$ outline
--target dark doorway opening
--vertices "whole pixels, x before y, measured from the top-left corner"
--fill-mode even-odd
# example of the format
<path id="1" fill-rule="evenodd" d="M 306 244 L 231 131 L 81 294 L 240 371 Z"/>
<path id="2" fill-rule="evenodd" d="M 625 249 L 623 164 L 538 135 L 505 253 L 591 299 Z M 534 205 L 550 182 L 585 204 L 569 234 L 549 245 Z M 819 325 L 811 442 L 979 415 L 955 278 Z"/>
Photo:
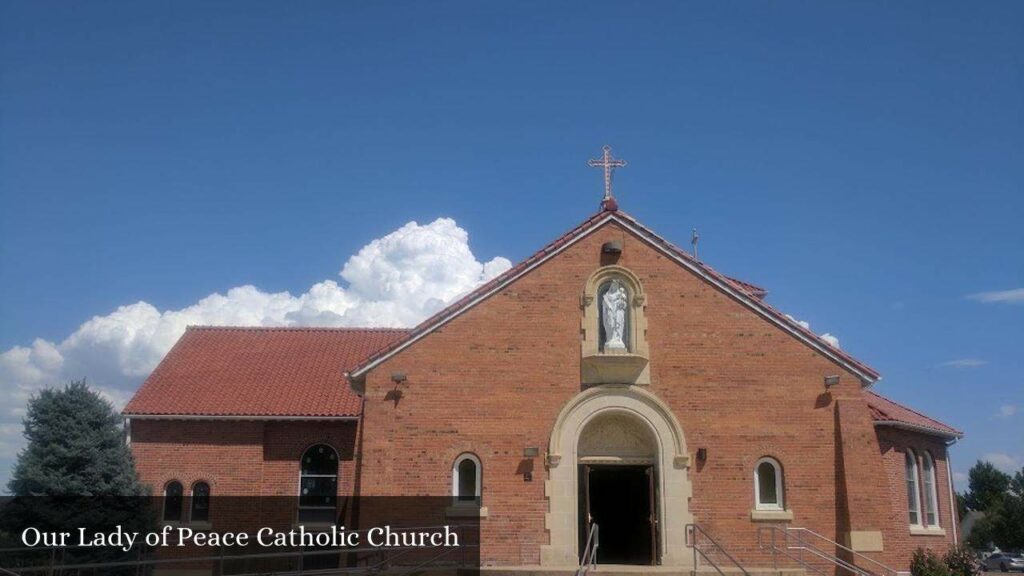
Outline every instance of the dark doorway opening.
<path id="1" fill-rule="evenodd" d="M 657 524 L 655 512 L 655 472 L 653 466 L 635 465 L 580 465 L 580 554 L 584 552 L 587 535 L 591 521 L 599 525 L 599 543 L 596 562 L 603 564 L 653 565 L 657 563 L 656 545 L 657 539 Z"/>

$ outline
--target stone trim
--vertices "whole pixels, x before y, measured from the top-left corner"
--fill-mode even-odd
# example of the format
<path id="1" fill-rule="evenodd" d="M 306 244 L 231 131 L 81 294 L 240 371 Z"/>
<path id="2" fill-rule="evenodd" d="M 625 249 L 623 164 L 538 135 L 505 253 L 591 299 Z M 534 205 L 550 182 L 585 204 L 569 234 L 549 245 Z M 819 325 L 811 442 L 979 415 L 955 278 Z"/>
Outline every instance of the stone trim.
<path id="1" fill-rule="evenodd" d="M 945 536 L 947 532 L 943 528 L 935 526 L 926 527 L 910 526 L 910 534 L 914 536 Z"/>
<path id="2" fill-rule="evenodd" d="M 791 522 L 794 517 L 792 510 L 759 510 L 755 509 L 751 511 L 751 520 L 757 522 Z"/>
<path id="3" fill-rule="evenodd" d="M 851 531 L 844 534 L 843 542 L 846 547 L 856 552 L 884 552 L 882 531 L 873 530 L 866 530 L 864 531 Z"/>
<path id="4" fill-rule="evenodd" d="M 647 296 L 638 277 L 630 269 L 617 265 L 607 265 L 599 268 L 588 278 L 580 302 L 583 315 L 581 320 L 583 373 L 581 378 L 584 384 L 623 383 L 636 384 L 650 384 L 649 350 L 645 312 L 647 301 Z M 599 339 L 599 312 L 598 291 L 603 284 L 612 279 L 619 279 L 625 284 L 630 296 L 629 334 L 628 351 L 617 354 L 608 354 L 600 352 Z"/>
<path id="5" fill-rule="evenodd" d="M 448 517 L 475 517 L 484 518 L 488 517 L 489 512 L 487 507 L 467 506 L 456 506 L 447 507 L 444 514 Z"/>
<path id="6" fill-rule="evenodd" d="M 549 533 L 550 543 L 541 547 L 541 565 L 574 568 L 578 567 L 578 446 L 580 434 L 590 422 L 599 417 L 615 414 L 632 418 L 649 430 L 657 450 L 654 458 L 657 475 L 659 500 L 656 504 L 660 531 L 659 545 L 662 565 L 688 568 L 692 567 L 693 558 L 686 544 L 686 524 L 694 522 L 688 504 L 693 491 L 689 477 L 689 458 L 683 433 L 678 421 L 668 407 L 654 395 L 642 388 L 627 385 L 607 384 L 588 388 L 569 401 L 556 419 L 548 447 L 548 479 L 545 483 L 545 495 L 548 499 L 548 511 L 545 517 L 545 526 Z"/>

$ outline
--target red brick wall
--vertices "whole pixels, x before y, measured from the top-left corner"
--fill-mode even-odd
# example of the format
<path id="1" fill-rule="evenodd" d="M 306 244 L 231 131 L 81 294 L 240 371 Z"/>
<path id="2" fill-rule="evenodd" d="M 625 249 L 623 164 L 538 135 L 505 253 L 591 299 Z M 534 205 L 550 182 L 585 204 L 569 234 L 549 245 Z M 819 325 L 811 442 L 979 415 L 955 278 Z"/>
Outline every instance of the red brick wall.
<path id="1" fill-rule="evenodd" d="M 493 564 L 539 563 L 539 546 L 546 543 L 543 459 L 534 459 L 534 482 L 524 482 L 522 452 L 529 445 L 545 448 L 558 410 L 580 390 L 580 296 L 588 277 L 600 266 L 600 245 L 614 239 L 623 241 L 624 251 L 617 263 L 633 270 L 644 284 L 651 360 L 651 391 L 667 403 L 681 422 L 690 451 L 707 447 L 708 461 L 691 469 L 694 517 L 731 549 L 753 560 L 757 525 L 751 521 L 753 465 L 763 455 L 775 456 L 784 465 L 787 505 L 795 514 L 794 526 L 805 526 L 835 539 L 846 503 L 836 501 L 835 397 L 861 398 L 857 378 L 674 263 L 611 222 L 487 300 L 371 371 L 367 378 L 363 480 L 365 494 L 449 494 L 452 462 L 461 451 L 474 451 L 483 462 L 483 500 L 491 515 L 482 522 L 485 562 Z M 858 460 L 882 471 L 880 451 L 869 424 L 858 445 Z M 384 397 L 394 386 L 388 375 L 401 370 L 409 376 L 398 403 Z M 860 484 L 847 488 L 862 499 L 890 498 Z M 826 394 L 822 378 L 841 373 L 841 383 Z M 889 517 L 861 519 L 880 530 Z"/>
<path id="2" fill-rule="evenodd" d="M 958 521 L 954 521 L 955 508 L 950 500 L 946 445 L 940 438 L 887 427 L 878 427 L 880 446 L 890 489 L 888 501 L 891 508 L 891 518 L 884 533 L 885 542 L 893 557 L 907 566 L 914 550 L 919 547 L 930 548 L 943 553 L 953 543 Z M 945 531 L 945 535 L 912 535 L 910 531 L 904 457 L 908 447 L 917 457 L 921 501 L 919 507 L 923 519 L 925 509 L 924 500 L 923 459 L 926 451 L 934 458 L 935 467 L 939 526 Z"/>
<path id="3" fill-rule="evenodd" d="M 352 495 L 356 475 L 354 458 L 356 430 L 356 422 L 320 422 L 192 421 L 133 420 L 131 424 L 132 438 L 131 446 L 142 481 L 151 486 L 155 495 L 161 495 L 165 485 L 173 479 L 182 482 L 187 495 L 192 484 L 200 480 L 209 482 L 212 496 L 298 496 L 300 457 L 308 446 L 322 443 L 330 445 L 339 452 L 339 495 Z M 215 507 L 211 512 L 213 522 L 218 521 Z"/>
<path id="4" fill-rule="evenodd" d="M 361 476 L 356 480 L 354 423 L 133 422 L 133 446 L 142 478 L 158 491 L 170 477 L 188 483 L 201 478 L 212 483 L 214 494 L 295 495 L 300 454 L 309 445 L 327 441 L 342 452 L 340 494 L 357 490 L 364 495 L 449 495 L 452 461 L 465 450 L 477 454 L 483 465 L 483 502 L 490 514 L 481 524 L 486 564 L 537 564 L 540 546 L 547 543 L 544 457 L 523 459 L 524 447 L 545 448 L 558 411 L 580 390 L 580 295 L 587 279 L 600 265 L 600 244 L 616 238 L 625 248 L 617 263 L 633 270 L 644 284 L 651 360 L 651 391 L 669 405 L 681 423 L 690 453 L 706 447 L 709 459 L 690 468 L 694 519 L 751 566 L 766 565 L 766 556 L 757 552 L 757 527 L 750 519 L 754 462 L 767 454 L 781 461 L 784 470 L 786 507 L 794 512 L 793 526 L 803 526 L 837 540 L 848 530 L 883 530 L 886 551 L 876 556 L 896 568 L 906 568 L 911 548 L 937 538 L 910 537 L 906 519 L 901 456 L 893 446 L 916 442 L 935 456 L 942 524 L 951 539 L 944 446 L 919 435 L 876 434 L 867 416 L 857 378 L 682 268 L 614 224 L 609 224 L 372 371 L 367 377 Z M 401 399 L 394 399 L 391 372 L 406 372 Z M 838 373 L 842 381 L 826 393 L 823 378 Z M 523 474 L 532 468 L 532 483 Z"/>

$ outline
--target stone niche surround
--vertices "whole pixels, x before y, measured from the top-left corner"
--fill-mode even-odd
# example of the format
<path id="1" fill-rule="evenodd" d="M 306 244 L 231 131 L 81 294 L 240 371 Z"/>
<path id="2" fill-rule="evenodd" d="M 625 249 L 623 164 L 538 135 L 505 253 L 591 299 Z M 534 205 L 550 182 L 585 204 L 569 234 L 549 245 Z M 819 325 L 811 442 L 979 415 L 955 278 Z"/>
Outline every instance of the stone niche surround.
<path id="1" fill-rule="evenodd" d="M 608 265 L 600 268 L 591 275 L 586 284 L 581 299 L 582 318 L 581 367 L 581 381 L 584 386 L 603 384 L 627 384 L 646 385 L 650 383 L 649 351 L 645 313 L 647 298 L 638 277 L 627 268 L 616 265 Z M 624 284 L 630 298 L 628 342 L 628 350 L 601 352 L 600 347 L 600 302 L 597 294 L 602 284 L 617 278 Z"/>

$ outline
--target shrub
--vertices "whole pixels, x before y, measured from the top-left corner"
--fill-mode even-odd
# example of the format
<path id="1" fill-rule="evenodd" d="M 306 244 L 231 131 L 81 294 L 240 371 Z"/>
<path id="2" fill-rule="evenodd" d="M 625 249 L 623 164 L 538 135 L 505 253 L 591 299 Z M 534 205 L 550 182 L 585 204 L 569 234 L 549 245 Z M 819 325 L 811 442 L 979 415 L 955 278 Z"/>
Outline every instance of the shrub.
<path id="1" fill-rule="evenodd" d="M 948 569 L 951 576 L 974 576 L 980 573 L 980 567 L 975 555 L 966 545 L 960 545 L 949 549 L 944 557 L 944 561 Z"/>
<path id="2" fill-rule="evenodd" d="M 912 576 L 951 576 L 950 571 L 943 559 L 933 550 L 919 547 L 914 551 L 911 563 L 911 572 Z"/>

